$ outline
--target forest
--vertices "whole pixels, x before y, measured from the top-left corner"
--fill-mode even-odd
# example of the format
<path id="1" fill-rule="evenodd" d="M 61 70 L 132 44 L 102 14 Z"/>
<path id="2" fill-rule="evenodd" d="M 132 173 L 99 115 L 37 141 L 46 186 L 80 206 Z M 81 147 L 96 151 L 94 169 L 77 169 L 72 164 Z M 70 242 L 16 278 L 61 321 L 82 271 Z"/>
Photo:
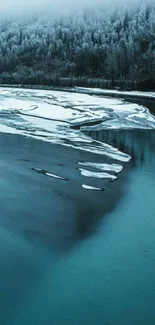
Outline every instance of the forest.
<path id="1" fill-rule="evenodd" d="M 0 24 L 0 84 L 21 84 L 63 86 L 74 86 L 74 85 L 112 88 L 116 87 L 125 89 L 155 89 L 155 5 L 147 5 L 142 3 L 131 6 L 123 6 L 119 5 L 110 9 L 106 9 L 101 7 L 95 9 L 85 10 L 79 10 L 72 14 L 59 15 L 59 17 L 55 17 L 51 14 L 34 16 L 30 18 L 22 19 L 1 19 Z"/>

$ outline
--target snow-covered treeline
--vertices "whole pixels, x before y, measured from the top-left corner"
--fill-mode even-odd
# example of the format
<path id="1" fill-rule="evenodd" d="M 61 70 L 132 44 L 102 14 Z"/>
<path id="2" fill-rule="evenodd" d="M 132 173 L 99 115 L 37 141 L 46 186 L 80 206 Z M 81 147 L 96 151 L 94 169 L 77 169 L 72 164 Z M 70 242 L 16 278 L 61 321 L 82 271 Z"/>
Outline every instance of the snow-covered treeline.
<path id="1" fill-rule="evenodd" d="M 82 10 L 73 15 L 66 15 L 55 18 L 49 15 L 42 17 L 35 17 L 34 19 L 5 21 L 1 19 L 0 26 L 0 81 L 9 83 L 14 82 L 19 83 L 50 84 L 54 80 L 58 82 L 59 78 L 63 78 L 64 82 L 68 80 L 77 80 L 77 78 L 85 78 L 91 82 L 94 78 L 116 85 L 118 81 L 134 84 L 135 81 L 145 83 L 149 86 L 155 82 L 155 6 L 142 4 L 128 7 L 119 6 L 110 10 L 101 7 L 95 10 L 83 11 Z"/>

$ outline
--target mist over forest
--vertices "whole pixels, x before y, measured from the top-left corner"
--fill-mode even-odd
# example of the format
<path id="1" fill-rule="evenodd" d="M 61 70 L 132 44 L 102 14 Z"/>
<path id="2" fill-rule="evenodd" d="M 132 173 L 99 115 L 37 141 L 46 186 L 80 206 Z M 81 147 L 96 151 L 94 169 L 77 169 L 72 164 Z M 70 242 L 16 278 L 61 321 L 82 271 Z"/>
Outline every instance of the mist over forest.
<path id="1" fill-rule="evenodd" d="M 70 1 L 42 1 L 36 0 L 31 4 L 24 0 L 21 7 L 19 0 L 12 1 L 6 0 L 5 5 L 2 5 L 0 11 L 0 83 L 60 85 L 79 85 L 109 87 L 108 88 L 116 86 L 136 88 L 153 88 L 155 83 L 155 5 L 151 2 L 129 1 L 125 4 L 114 1 L 108 5 L 108 2 L 99 1 L 94 4 L 87 1 L 79 1 L 73 5 Z"/>

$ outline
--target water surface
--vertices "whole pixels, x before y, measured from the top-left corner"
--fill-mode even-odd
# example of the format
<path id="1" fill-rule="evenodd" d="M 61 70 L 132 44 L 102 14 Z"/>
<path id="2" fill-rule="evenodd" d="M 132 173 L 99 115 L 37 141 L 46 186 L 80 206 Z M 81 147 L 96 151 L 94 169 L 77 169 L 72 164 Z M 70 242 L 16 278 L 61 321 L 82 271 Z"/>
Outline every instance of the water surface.
<path id="1" fill-rule="evenodd" d="M 70 253 L 56 261 L 54 268 L 49 261 L 49 266 L 46 271 L 37 288 L 33 290 L 29 301 L 26 301 L 23 312 L 20 312 L 15 322 L 26 324 L 66 324 L 70 325 L 85 324 L 104 324 L 108 325 L 112 324 L 128 324 L 153 325 L 155 320 L 155 311 L 154 307 L 155 301 L 155 253 L 155 189 L 154 182 L 155 172 L 154 168 L 155 162 L 155 154 L 154 147 L 150 145 L 150 138 L 155 140 L 155 134 L 152 130 L 143 134 L 138 133 L 131 137 L 134 144 L 136 144 L 134 168 L 128 177 L 128 189 L 115 209 L 104 218 L 100 223 L 94 235 L 78 243 Z M 142 148 L 144 148 L 143 156 L 145 158 L 141 160 Z M 131 140 L 125 138 L 127 142 Z M 145 137 L 145 147 L 143 142 Z"/>
<path id="2" fill-rule="evenodd" d="M 1 188 L 1 225 L 0 234 L 1 246 L 0 299 L 1 303 L 0 318 L 0 323 L 6 325 L 28 324 L 33 325 L 124 325 L 154 325 L 155 321 L 155 190 L 154 182 L 155 176 L 155 130 L 117 130 L 112 129 L 99 131 L 87 131 L 86 134 L 97 140 L 110 144 L 133 158 L 127 163 L 115 182 L 105 182 L 103 192 L 96 193 L 85 190 L 81 186 L 83 179 L 78 170 L 78 161 L 103 162 L 103 156 L 97 157 L 92 153 L 79 153 L 75 151 L 69 151 L 72 159 L 68 160 L 68 148 L 60 152 L 56 146 L 50 153 L 49 148 L 50 144 L 18 136 L 1 136 L 1 176 L 0 180 Z M 58 180 L 45 175 L 52 170 L 53 174 L 62 176 L 66 180 Z M 104 185 L 100 181 L 91 181 L 90 185 L 98 186 Z M 114 162 L 104 157 L 104 163 Z M 66 161 L 64 168 L 60 165 Z"/>

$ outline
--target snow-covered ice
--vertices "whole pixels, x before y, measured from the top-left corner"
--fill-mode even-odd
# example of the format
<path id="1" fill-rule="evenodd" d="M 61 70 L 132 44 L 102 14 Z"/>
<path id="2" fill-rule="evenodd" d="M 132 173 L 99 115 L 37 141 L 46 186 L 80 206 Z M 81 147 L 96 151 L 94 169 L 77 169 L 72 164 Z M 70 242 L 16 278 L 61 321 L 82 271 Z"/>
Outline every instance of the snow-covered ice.
<path id="1" fill-rule="evenodd" d="M 2 87 L 0 90 L 0 131 L 8 133 L 16 133 L 50 142 L 55 143 L 90 152 L 95 154 L 99 154 L 121 162 L 126 162 L 130 160 L 130 156 L 121 152 L 115 148 L 99 141 L 94 141 L 79 130 L 94 130 L 132 128 L 155 128 L 155 118 L 150 113 L 148 109 L 137 104 L 127 102 L 122 99 L 116 98 L 110 98 L 102 96 L 97 96 L 100 90 L 92 89 L 92 91 L 96 91 L 96 95 L 91 95 L 91 89 L 87 89 L 87 93 L 77 93 L 67 91 L 45 90 L 24 89 L 16 88 Z M 103 171 L 109 167 L 95 165 Z M 110 168 L 116 171 L 116 167 L 112 166 Z M 91 168 L 95 166 L 90 165 Z"/>

